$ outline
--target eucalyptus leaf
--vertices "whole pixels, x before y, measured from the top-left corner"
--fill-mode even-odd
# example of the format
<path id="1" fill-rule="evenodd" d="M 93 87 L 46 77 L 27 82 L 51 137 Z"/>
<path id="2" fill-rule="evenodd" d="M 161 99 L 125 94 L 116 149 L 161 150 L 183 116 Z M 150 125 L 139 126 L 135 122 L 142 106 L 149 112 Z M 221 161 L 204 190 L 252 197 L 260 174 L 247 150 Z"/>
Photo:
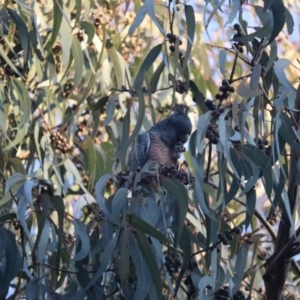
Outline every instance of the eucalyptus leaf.
<path id="1" fill-rule="evenodd" d="M 76 261 L 84 259 L 88 254 L 90 250 L 90 241 L 86 230 L 86 226 L 84 224 L 77 220 L 74 220 L 73 223 L 75 228 L 75 232 L 77 235 L 81 243 L 81 248 L 79 252 L 77 252 L 74 258 L 74 261 Z"/>
<path id="2" fill-rule="evenodd" d="M 185 11 L 185 15 L 187 24 L 187 31 L 188 39 L 187 46 L 184 58 L 182 65 L 182 69 L 184 73 L 184 70 L 187 66 L 187 62 L 190 56 L 193 44 L 193 43 L 196 27 L 195 15 L 194 11 L 193 6 L 189 5 L 185 5 L 184 7 Z"/>
<path id="3" fill-rule="evenodd" d="M 136 14 L 134 21 L 131 25 L 128 31 L 128 35 L 130 35 L 131 36 L 134 32 L 140 25 L 143 21 L 147 13 L 147 8 L 144 4 L 143 6 L 141 6 Z"/>
<path id="4" fill-rule="evenodd" d="M 162 48 L 162 44 L 158 44 L 149 52 L 143 61 L 138 73 L 137 72 L 136 78 L 133 85 L 134 88 L 138 88 L 142 86 L 144 79 L 145 75 L 149 69 L 153 64 L 153 63 L 160 53 Z"/>

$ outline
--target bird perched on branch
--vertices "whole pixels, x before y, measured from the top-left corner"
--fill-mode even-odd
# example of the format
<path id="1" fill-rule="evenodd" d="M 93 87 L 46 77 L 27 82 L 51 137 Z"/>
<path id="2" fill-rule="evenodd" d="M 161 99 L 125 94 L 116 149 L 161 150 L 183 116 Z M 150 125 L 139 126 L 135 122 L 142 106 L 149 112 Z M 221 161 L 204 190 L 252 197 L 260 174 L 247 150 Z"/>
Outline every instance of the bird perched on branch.
<path id="1" fill-rule="evenodd" d="M 171 116 L 159 122 L 150 129 L 150 130 L 139 135 L 137 139 L 133 144 L 129 157 L 130 171 L 134 171 L 144 166 L 147 161 L 152 161 L 157 164 L 163 165 L 176 166 L 181 153 L 185 151 L 184 143 L 186 143 L 192 131 L 192 124 L 187 114 L 190 110 L 190 108 L 184 105 L 179 105 Z"/>

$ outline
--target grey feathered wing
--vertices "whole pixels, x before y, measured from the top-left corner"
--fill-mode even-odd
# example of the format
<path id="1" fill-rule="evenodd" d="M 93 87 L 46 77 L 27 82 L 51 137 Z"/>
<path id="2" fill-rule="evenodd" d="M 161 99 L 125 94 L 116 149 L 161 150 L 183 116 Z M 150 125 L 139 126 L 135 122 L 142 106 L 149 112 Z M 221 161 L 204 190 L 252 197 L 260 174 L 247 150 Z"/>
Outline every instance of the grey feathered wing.
<path id="1" fill-rule="evenodd" d="M 147 160 L 147 156 L 149 149 L 150 145 L 150 141 L 149 132 L 145 132 L 141 134 L 140 134 L 134 142 L 130 153 L 129 158 L 130 171 L 134 171 L 139 167 L 143 167 Z"/>

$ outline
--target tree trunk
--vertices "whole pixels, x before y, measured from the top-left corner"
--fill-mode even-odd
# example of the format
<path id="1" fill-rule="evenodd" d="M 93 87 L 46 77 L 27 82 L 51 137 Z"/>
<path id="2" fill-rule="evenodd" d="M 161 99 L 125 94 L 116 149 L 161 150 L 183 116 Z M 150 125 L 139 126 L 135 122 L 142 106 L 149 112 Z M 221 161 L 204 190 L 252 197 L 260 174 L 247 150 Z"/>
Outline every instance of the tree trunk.
<path id="1" fill-rule="evenodd" d="M 286 279 L 290 266 L 290 259 L 286 253 L 275 262 L 277 263 L 272 263 L 272 262 L 280 252 L 288 243 L 291 235 L 290 231 L 292 224 L 291 224 L 287 213 L 283 207 L 276 241 L 273 258 L 267 263 L 265 275 L 263 276 L 266 289 L 266 296 L 267 300 L 283 300 L 283 292 Z M 296 201 L 297 191 L 297 185 L 295 180 L 297 169 L 297 164 L 299 156 L 297 152 L 291 149 L 288 178 L 289 181 L 288 186 L 288 196 L 291 213 L 293 216 Z M 296 112 L 292 113 L 294 124 L 297 131 L 300 127 L 300 113 Z M 300 111 L 300 83 L 297 90 L 295 102 L 295 110 Z"/>

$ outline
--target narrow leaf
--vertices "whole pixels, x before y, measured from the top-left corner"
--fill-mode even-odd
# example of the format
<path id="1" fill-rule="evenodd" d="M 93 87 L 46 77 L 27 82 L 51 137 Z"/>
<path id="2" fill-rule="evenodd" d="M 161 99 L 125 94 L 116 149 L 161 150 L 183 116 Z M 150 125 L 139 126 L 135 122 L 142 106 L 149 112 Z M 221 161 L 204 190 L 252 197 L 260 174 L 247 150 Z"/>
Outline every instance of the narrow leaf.
<path id="1" fill-rule="evenodd" d="M 90 240 L 86 231 L 86 226 L 82 223 L 79 221 L 74 219 L 73 222 L 73 223 L 75 227 L 75 235 L 76 233 L 78 237 L 81 242 L 81 247 L 79 252 L 77 252 L 74 258 L 74 261 L 78 261 L 84 259 L 88 254 L 90 250 Z"/>
<path id="2" fill-rule="evenodd" d="M 162 290 L 162 283 L 160 271 L 157 264 L 156 259 L 153 252 L 151 248 L 148 240 L 146 236 L 143 232 L 137 232 L 136 239 L 139 249 L 148 266 L 152 279 L 155 285 L 156 293 L 157 294 L 155 298 L 155 299 L 159 299 L 161 298 Z"/>
<path id="3" fill-rule="evenodd" d="M 186 5 L 184 6 L 185 10 L 185 14 L 187 26 L 187 32 L 188 38 L 186 51 L 184 56 L 184 60 L 182 66 L 182 70 L 184 71 L 187 66 L 187 62 L 190 56 L 191 51 L 192 49 L 195 32 L 196 26 L 195 15 L 194 11 L 193 6 L 189 5 Z"/>
<path id="4" fill-rule="evenodd" d="M 54 1 L 53 2 L 53 16 L 55 16 L 55 18 L 53 18 L 53 25 L 51 38 L 45 47 L 45 50 L 48 51 L 52 48 L 55 42 L 59 32 L 62 21 L 63 15 L 61 9 L 62 6 L 63 8 L 63 1 L 61 0 L 56 0 Z"/>
<path id="5" fill-rule="evenodd" d="M 71 48 L 71 52 L 73 57 L 75 74 L 75 75 L 73 79 L 74 86 L 73 84 L 73 89 L 77 88 L 80 83 L 82 79 L 83 71 L 83 67 L 84 63 L 83 59 L 83 55 L 80 43 L 78 39 L 74 37 L 73 36 L 73 40 Z"/>
<path id="6" fill-rule="evenodd" d="M 16 79 L 12 79 L 11 81 L 13 93 L 15 93 L 16 97 L 20 104 L 20 119 L 19 128 L 22 128 L 23 126 L 24 125 L 30 121 L 31 109 L 31 101 L 29 97 L 28 91 L 22 81 Z"/>
<path id="7" fill-rule="evenodd" d="M 176 211 L 177 215 L 176 220 L 176 224 L 172 224 L 175 228 L 175 241 L 174 243 L 175 249 L 178 245 L 183 226 L 186 216 L 188 209 L 188 199 L 189 199 L 187 191 L 183 184 L 181 183 L 177 180 L 173 178 L 167 178 L 162 180 L 162 186 L 166 189 L 167 193 L 168 193 L 174 197 L 177 202 L 178 206 L 178 208 Z"/>
<path id="8" fill-rule="evenodd" d="M 135 81 L 133 85 L 134 88 L 137 88 L 142 86 L 144 80 L 145 74 L 149 69 L 152 65 L 153 63 L 160 53 L 162 48 L 162 44 L 158 44 L 149 52 L 143 61 L 138 73 L 137 73 Z"/>
<path id="9" fill-rule="evenodd" d="M 128 31 L 128 35 L 131 36 L 138 27 L 143 21 L 147 13 L 147 9 L 145 5 L 144 5 L 142 6 L 141 6 L 136 14 L 134 21 L 131 25 Z"/>
<path id="10" fill-rule="evenodd" d="M 144 233 L 148 234 L 153 237 L 162 242 L 168 244 L 169 242 L 167 238 L 160 232 L 153 227 L 148 223 L 142 219 L 133 214 L 129 213 L 131 214 L 127 214 L 126 218 L 129 224 L 130 224 L 136 228 Z"/>
<path id="11" fill-rule="evenodd" d="M 166 36 L 166 34 L 163 29 L 156 17 L 154 7 L 154 0 L 148 0 L 146 1 L 145 2 L 145 6 L 147 10 L 147 12 L 155 24 L 163 35 Z"/>
<path id="12" fill-rule="evenodd" d="M 271 34 L 269 38 L 268 44 L 270 44 L 279 34 L 283 28 L 285 23 L 286 18 L 285 17 L 285 8 L 282 0 L 272 0 L 272 2 L 270 8 L 272 12 L 273 18 L 273 29 Z"/>
<path id="13" fill-rule="evenodd" d="M 7 10 L 10 16 L 16 25 L 18 29 L 21 42 L 23 50 L 22 52 L 23 60 L 23 69 L 26 68 L 30 52 L 29 51 L 30 44 L 29 37 L 28 29 L 26 25 L 26 24 L 21 17 L 16 11 L 11 9 L 8 7 L 6 7 Z"/>

